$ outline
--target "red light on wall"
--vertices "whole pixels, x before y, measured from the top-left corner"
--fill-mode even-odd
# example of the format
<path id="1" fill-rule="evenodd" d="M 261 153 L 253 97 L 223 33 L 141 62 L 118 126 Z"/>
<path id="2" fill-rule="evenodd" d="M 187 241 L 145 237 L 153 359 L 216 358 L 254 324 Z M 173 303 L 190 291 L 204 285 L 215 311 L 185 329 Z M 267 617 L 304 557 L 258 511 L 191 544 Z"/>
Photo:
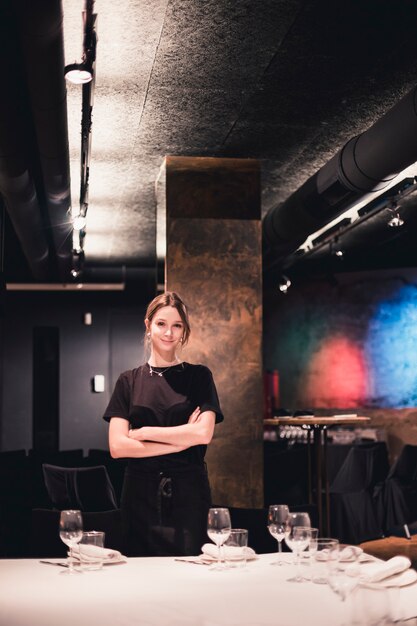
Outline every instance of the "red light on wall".
<path id="1" fill-rule="evenodd" d="M 303 405 L 318 408 L 355 408 L 363 405 L 366 392 L 366 366 L 362 350 L 349 339 L 342 337 L 336 337 L 328 340 L 312 356 L 311 360 L 306 369 L 300 385 L 300 398 Z"/>

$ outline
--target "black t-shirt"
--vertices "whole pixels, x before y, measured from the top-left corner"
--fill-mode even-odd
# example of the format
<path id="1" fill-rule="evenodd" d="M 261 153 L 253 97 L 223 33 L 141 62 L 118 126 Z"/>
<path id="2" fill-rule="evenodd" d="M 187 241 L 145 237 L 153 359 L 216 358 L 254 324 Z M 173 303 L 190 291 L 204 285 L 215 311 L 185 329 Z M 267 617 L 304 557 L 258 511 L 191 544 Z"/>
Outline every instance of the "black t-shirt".
<path id="1" fill-rule="evenodd" d="M 185 424 L 194 410 L 198 405 L 202 412 L 209 410 L 216 413 L 216 423 L 224 420 L 211 371 L 204 365 L 193 365 L 185 362 L 168 368 L 151 368 L 154 372 L 152 375 L 148 364 L 122 373 L 117 380 L 112 396 L 103 417 L 106 421 L 110 421 L 111 417 L 119 417 L 128 420 L 132 428 L 139 428 L 145 426 L 175 426 Z M 154 457 L 129 459 L 129 466 L 147 471 L 183 467 L 190 464 L 203 465 L 207 445 L 197 445 L 180 452 Z M 156 372 L 164 372 L 160 377 Z"/>

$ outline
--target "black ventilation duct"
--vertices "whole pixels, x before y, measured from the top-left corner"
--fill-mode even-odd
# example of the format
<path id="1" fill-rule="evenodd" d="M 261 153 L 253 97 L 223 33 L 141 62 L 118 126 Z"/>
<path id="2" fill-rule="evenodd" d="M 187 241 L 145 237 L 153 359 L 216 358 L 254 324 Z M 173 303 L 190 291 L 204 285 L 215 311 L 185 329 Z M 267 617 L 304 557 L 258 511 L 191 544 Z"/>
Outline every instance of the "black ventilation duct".
<path id="1" fill-rule="evenodd" d="M 361 198 L 364 194 L 384 188 L 401 171 L 417 160 L 417 88 L 414 88 L 372 126 L 365 132 L 349 140 L 337 154 L 283 203 L 269 211 L 263 220 L 263 232 L 265 248 L 265 270 L 268 265 L 283 259 L 297 249 L 309 235 L 321 228 L 344 212 L 349 205 Z"/>
<path id="2" fill-rule="evenodd" d="M 30 0 L 15 0 L 14 4 L 20 33 L 20 40 L 37 143 L 46 204 L 58 267 L 58 274 L 62 280 L 68 277 L 71 269 L 72 225 L 68 211 L 71 203 L 66 92 L 64 72 L 63 15 L 61 0 L 44 0 L 37 2 Z"/>
<path id="3" fill-rule="evenodd" d="M 70 186 L 66 96 L 64 69 L 62 0 L 43 0 L 37 3 L 30 0 L 3 0 L 0 4 L 0 55 L 3 77 L 3 88 L 0 103 L 0 193 L 4 199 L 7 211 L 33 276 L 37 281 L 47 281 L 58 277 L 63 281 L 69 279 L 71 264 L 72 226 L 68 212 L 70 205 Z"/>
<path id="4" fill-rule="evenodd" d="M 38 280 L 47 280 L 49 276 L 49 247 L 45 231 L 31 164 L 31 159 L 27 147 L 30 143 L 30 133 L 25 106 L 27 93 L 22 89 L 22 70 L 19 60 L 19 52 L 16 44 L 17 34 L 16 24 L 10 3 L 6 2 L 0 6 L 0 57 L 2 69 L 3 86 L 0 102 L 0 192 L 3 198 L 11 221 L 33 276 Z"/>

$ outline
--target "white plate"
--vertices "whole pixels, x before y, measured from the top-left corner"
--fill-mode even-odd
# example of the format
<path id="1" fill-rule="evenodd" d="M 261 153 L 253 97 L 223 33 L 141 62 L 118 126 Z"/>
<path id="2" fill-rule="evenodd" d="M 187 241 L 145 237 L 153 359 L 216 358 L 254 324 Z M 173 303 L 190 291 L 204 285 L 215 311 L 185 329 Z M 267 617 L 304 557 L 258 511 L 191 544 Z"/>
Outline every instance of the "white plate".
<path id="1" fill-rule="evenodd" d="M 127 562 L 127 558 L 123 555 L 121 555 L 118 557 L 103 559 L 103 562 L 102 560 L 103 565 L 107 565 L 118 564 Z M 82 562 L 75 554 L 74 556 L 74 561 L 76 565 L 80 565 Z"/>

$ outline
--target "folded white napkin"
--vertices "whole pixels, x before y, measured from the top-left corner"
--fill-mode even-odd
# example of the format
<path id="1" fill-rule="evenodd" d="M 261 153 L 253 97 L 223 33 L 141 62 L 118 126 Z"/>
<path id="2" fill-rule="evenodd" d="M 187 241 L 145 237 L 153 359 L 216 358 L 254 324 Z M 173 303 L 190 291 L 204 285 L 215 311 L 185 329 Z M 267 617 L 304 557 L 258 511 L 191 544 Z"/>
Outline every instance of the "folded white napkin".
<path id="1" fill-rule="evenodd" d="M 347 561 L 354 560 L 362 554 L 363 550 L 363 549 L 357 546 L 345 545 L 347 546 L 342 547 L 339 550 L 339 561 Z"/>
<path id="2" fill-rule="evenodd" d="M 363 582 L 375 583 L 400 573 L 410 568 L 411 560 L 404 556 L 396 556 L 381 564 L 380 562 L 361 565 L 360 577 Z M 349 572 L 349 566 L 345 571 Z"/>
<path id="3" fill-rule="evenodd" d="M 205 543 L 201 549 L 203 554 L 217 560 L 218 554 L 218 548 L 215 544 L 211 543 Z M 233 546 L 226 546 L 223 545 L 225 557 L 229 555 L 232 556 L 237 550 L 240 551 L 240 548 Z M 245 547 L 244 550 L 245 550 L 246 558 L 250 560 L 256 558 L 256 553 L 253 549 L 249 547 Z"/>
<path id="4" fill-rule="evenodd" d="M 74 558 L 78 560 L 91 561 L 95 561 L 99 558 L 105 561 L 118 561 L 126 559 L 119 551 L 88 544 L 81 544 L 74 547 L 72 551 Z"/>

